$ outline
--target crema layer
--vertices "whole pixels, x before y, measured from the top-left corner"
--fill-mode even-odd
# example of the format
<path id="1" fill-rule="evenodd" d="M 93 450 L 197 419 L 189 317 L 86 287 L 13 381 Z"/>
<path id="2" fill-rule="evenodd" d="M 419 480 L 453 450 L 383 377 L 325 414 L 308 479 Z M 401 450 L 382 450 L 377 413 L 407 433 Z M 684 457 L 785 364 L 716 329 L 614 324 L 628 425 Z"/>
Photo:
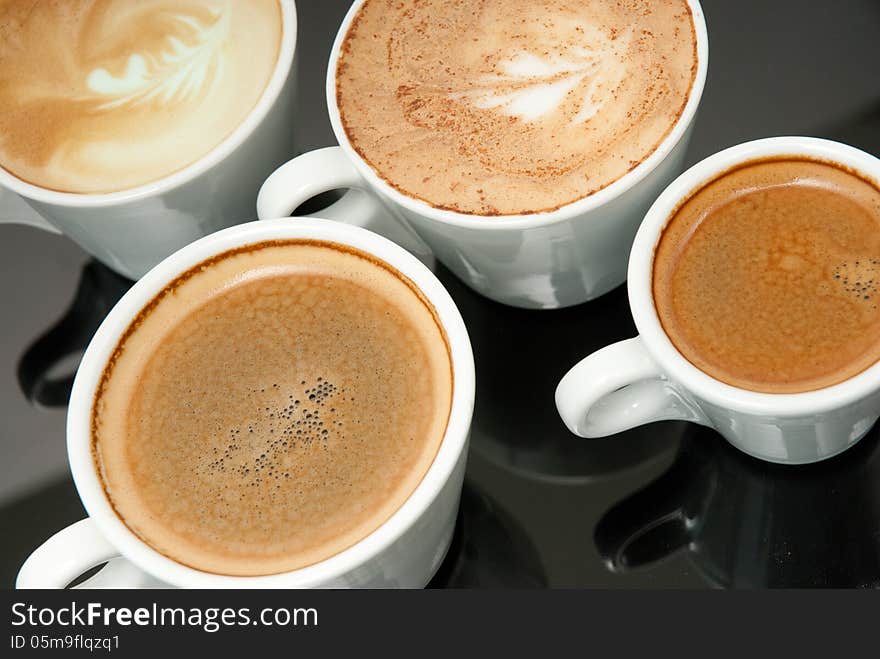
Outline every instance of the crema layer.
<path id="1" fill-rule="evenodd" d="M 834 385 L 860 373 L 880 359 L 880 191 L 876 183 L 832 163 L 794 157 L 748 162 L 718 177 L 695 192 L 672 216 L 657 245 L 653 270 L 653 294 L 661 324 L 676 347 L 694 365 L 720 381 L 749 390 L 770 393 L 798 393 Z"/>
<path id="2" fill-rule="evenodd" d="M 427 472 L 442 442 L 451 408 L 453 382 L 448 343 L 433 308 L 409 280 L 365 254 L 328 243 L 280 242 L 261 244 L 219 256 L 181 276 L 144 309 L 120 341 L 102 379 L 94 401 L 92 437 L 95 457 L 107 495 L 121 520 L 146 543 L 177 562 L 208 572 L 230 575 L 273 574 L 313 564 L 346 549 L 378 528 L 405 502 Z"/>

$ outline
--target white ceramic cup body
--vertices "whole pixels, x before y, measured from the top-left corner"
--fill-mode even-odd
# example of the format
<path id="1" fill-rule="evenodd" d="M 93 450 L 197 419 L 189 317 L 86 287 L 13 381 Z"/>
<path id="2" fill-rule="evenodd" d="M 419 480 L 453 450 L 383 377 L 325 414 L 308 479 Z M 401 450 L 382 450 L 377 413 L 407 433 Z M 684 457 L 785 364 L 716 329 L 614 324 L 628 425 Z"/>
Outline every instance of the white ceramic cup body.
<path id="1" fill-rule="evenodd" d="M 664 419 L 686 419 L 714 428 L 732 444 L 752 456 L 779 463 L 798 464 L 819 461 L 839 453 L 860 439 L 880 416 L 880 362 L 840 384 L 814 391 L 794 394 L 767 394 L 745 390 L 720 382 L 692 365 L 674 346 L 661 326 L 654 304 L 652 286 L 654 251 L 664 228 L 677 206 L 705 183 L 740 163 L 775 156 L 805 156 L 843 165 L 876 182 L 880 180 L 880 160 L 856 148 L 821 139 L 805 137 L 782 137 L 759 140 L 732 147 L 703 160 L 678 177 L 651 206 L 635 238 L 629 263 L 628 284 L 630 307 L 640 336 L 604 348 L 581 361 L 561 380 L 556 393 L 557 408 L 572 432 L 585 437 L 606 436 L 641 424 Z"/>
<path id="2" fill-rule="evenodd" d="M 353 19 L 365 0 L 355 1 L 339 29 L 329 62 L 326 90 L 331 123 L 340 146 L 308 153 L 282 166 L 264 184 L 258 200 L 258 217 L 278 217 L 289 213 L 310 197 L 331 189 L 358 188 L 376 196 L 387 206 L 389 217 L 369 227 L 420 255 L 431 252 L 463 281 L 482 295 L 503 303 L 526 308 L 558 308 L 585 302 L 614 288 L 625 280 L 628 254 L 639 223 L 656 196 L 680 172 L 691 129 L 705 83 L 708 61 L 708 38 L 703 12 L 698 0 L 688 0 L 696 27 L 698 66 L 695 81 L 681 117 L 660 146 L 635 169 L 599 192 L 551 212 L 517 216 L 483 217 L 442 210 L 399 192 L 386 182 L 352 149 L 342 125 L 337 104 L 335 71 L 342 42 Z"/>
<path id="3" fill-rule="evenodd" d="M 20 570 L 17 587 L 63 587 L 92 566 L 111 560 L 95 582 L 102 586 L 149 585 L 163 584 L 182 587 L 422 587 L 431 579 L 444 557 L 453 535 L 464 474 L 475 389 L 473 356 L 465 325 L 452 299 L 433 273 L 407 251 L 373 232 L 324 219 L 304 218 L 294 222 L 288 219 L 253 222 L 232 227 L 196 241 L 161 262 L 130 289 L 105 319 L 85 352 L 75 380 L 69 406 L 67 429 L 68 455 L 73 478 L 89 518 L 59 532 L 33 553 Z M 92 455 L 90 420 L 94 395 L 102 373 L 124 331 L 139 312 L 169 281 L 209 257 L 246 244 L 285 239 L 313 239 L 343 244 L 365 251 L 395 268 L 413 282 L 434 306 L 448 338 L 453 368 L 453 397 L 449 421 L 440 448 L 426 475 L 404 504 L 378 529 L 348 549 L 311 566 L 281 574 L 256 577 L 236 577 L 206 573 L 184 566 L 157 552 L 134 535 L 115 513 L 103 490 Z"/>
<path id="4" fill-rule="evenodd" d="M 183 169 L 152 183 L 127 190 L 105 194 L 61 193 L 29 184 L 0 167 L 0 221 L 30 224 L 65 234 L 96 258 L 123 275 L 136 279 L 169 254 L 198 238 L 246 219 L 254 219 L 257 193 L 264 178 L 294 153 L 293 105 L 296 82 L 295 55 L 297 36 L 297 18 L 294 0 L 280 0 L 282 11 L 282 38 L 278 61 L 268 84 L 256 106 L 232 134 L 199 160 Z"/>

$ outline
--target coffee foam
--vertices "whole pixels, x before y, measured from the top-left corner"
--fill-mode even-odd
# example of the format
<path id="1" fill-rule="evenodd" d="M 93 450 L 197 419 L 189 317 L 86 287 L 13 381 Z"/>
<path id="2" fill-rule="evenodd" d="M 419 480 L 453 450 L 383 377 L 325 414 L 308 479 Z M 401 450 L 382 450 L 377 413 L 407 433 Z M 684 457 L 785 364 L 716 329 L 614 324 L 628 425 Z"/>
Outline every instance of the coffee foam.
<path id="1" fill-rule="evenodd" d="M 715 179 L 696 192 L 673 215 L 659 241 L 654 261 L 653 290 L 658 316 L 668 336 L 686 358 L 709 375 L 734 386 L 765 393 L 795 393 L 830 386 L 850 378 L 880 360 L 880 191 L 874 183 L 830 163 L 792 157 L 747 163 Z"/>
<path id="2" fill-rule="evenodd" d="M 0 0 L 0 165 L 24 181 L 53 190 L 82 193 L 102 193 L 128 189 L 164 177 L 198 160 L 225 139 L 249 114 L 264 91 L 277 62 L 281 37 L 281 11 L 277 0 L 189 0 L 183 1 L 97 0 L 22 2 L 15 0 Z"/>
<path id="3" fill-rule="evenodd" d="M 617 180 L 648 157 L 666 137 L 682 113 L 697 73 L 696 36 L 693 18 L 685 0 L 546 0 L 397 2 L 393 0 L 368 0 L 354 19 L 342 45 L 336 73 L 338 107 L 350 143 L 377 173 L 400 191 L 441 208 L 481 215 L 522 214 L 550 210 L 587 196 Z"/>
<path id="4" fill-rule="evenodd" d="M 93 416 L 93 448 L 107 494 L 120 518 L 145 542 L 176 561 L 209 572 L 233 575 L 273 574 L 312 564 L 347 548 L 381 525 L 409 496 L 426 473 L 442 440 L 451 406 L 452 374 L 447 342 L 433 308 L 403 276 L 365 254 L 327 243 L 277 242 L 225 254 L 185 275 L 150 303 L 121 340 L 96 392 Z"/>

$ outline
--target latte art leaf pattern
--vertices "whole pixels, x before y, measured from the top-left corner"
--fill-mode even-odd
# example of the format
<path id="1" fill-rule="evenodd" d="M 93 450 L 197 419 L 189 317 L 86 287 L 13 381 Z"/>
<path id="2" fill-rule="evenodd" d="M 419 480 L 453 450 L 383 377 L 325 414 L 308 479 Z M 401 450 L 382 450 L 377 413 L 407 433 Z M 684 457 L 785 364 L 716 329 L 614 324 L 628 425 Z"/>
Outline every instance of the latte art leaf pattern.
<path id="1" fill-rule="evenodd" d="M 589 26 L 579 26 L 579 30 L 592 32 L 593 41 L 599 42 L 595 48 L 579 47 L 569 56 L 553 55 L 547 48 L 541 53 L 521 52 L 499 63 L 500 72 L 484 76 L 475 89 L 449 94 L 453 100 L 467 100 L 480 109 L 499 109 L 506 114 L 528 122 L 537 121 L 560 109 L 569 110 L 569 125 L 581 124 L 591 119 L 602 109 L 608 97 L 608 93 L 598 94 L 600 89 L 613 89 L 621 82 L 620 66 L 614 66 L 617 53 L 626 51 L 632 36 L 632 28 L 618 38 L 616 44 L 599 31 Z"/>
<path id="2" fill-rule="evenodd" d="M 87 79 L 87 86 L 93 93 L 114 99 L 99 105 L 98 110 L 108 110 L 127 104 L 136 105 L 156 100 L 166 104 L 176 101 L 184 102 L 210 92 L 223 73 L 222 49 L 229 33 L 229 6 L 215 9 L 215 20 L 213 24 L 205 26 L 195 17 L 183 15 L 174 16 L 174 20 L 196 35 L 195 41 L 189 44 L 174 36 L 168 36 L 167 47 L 155 55 L 131 54 L 122 77 L 117 77 L 103 68 L 92 70 Z"/>
<path id="3" fill-rule="evenodd" d="M 337 64 L 337 95 L 340 117 L 350 143 L 375 172 L 400 191 L 438 208 L 482 216 L 517 215 L 548 212 L 605 188 L 635 168 L 659 147 L 684 112 L 698 68 L 695 21 L 685 0 L 366 0 L 347 31 Z"/>
<path id="4" fill-rule="evenodd" d="M 46 1 L 0 0 L 0 167 L 28 182 L 52 190 L 85 194 L 124 191 L 157 180 L 194 163 L 229 136 L 257 104 L 272 75 L 279 57 L 283 28 L 282 8 L 278 0 L 80 0 Z"/>

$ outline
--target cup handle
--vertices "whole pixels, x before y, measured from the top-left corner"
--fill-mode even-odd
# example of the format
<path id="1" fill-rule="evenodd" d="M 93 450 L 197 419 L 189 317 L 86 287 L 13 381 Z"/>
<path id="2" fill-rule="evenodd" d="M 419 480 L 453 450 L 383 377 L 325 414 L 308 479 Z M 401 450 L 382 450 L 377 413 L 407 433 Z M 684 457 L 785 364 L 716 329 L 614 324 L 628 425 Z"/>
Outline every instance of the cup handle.
<path id="1" fill-rule="evenodd" d="M 104 537 L 90 518 L 86 518 L 67 527 L 48 539 L 30 555 L 20 569 L 16 581 L 16 588 L 21 589 L 50 588 L 59 589 L 64 588 L 87 570 L 119 556 L 118 550 Z"/>
<path id="2" fill-rule="evenodd" d="M 563 377 L 556 390 L 555 398 L 558 411 L 566 425 L 576 435 L 592 438 L 611 435 L 648 423 L 661 420 L 686 420 L 709 426 L 709 420 L 698 406 L 683 397 L 663 373 L 645 348 L 640 336 L 607 346 L 582 360 Z"/>
<path id="3" fill-rule="evenodd" d="M 0 224 L 11 223 L 29 225 L 57 234 L 61 233 L 55 226 L 50 223 L 31 207 L 18 195 L 0 186 Z"/>
<path id="4" fill-rule="evenodd" d="M 301 205 L 317 195 L 335 190 L 348 189 L 343 197 L 321 211 L 314 213 L 315 217 L 334 220 L 368 229 L 391 240 L 409 251 L 432 269 L 435 261 L 431 250 L 411 228 L 405 220 L 383 205 L 364 180 L 339 146 L 319 149 L 301 155 L 280 166 L 264 182 L 258 194 L 257 211 L 259 219 L 272 219 L 289 216 Z"/>

